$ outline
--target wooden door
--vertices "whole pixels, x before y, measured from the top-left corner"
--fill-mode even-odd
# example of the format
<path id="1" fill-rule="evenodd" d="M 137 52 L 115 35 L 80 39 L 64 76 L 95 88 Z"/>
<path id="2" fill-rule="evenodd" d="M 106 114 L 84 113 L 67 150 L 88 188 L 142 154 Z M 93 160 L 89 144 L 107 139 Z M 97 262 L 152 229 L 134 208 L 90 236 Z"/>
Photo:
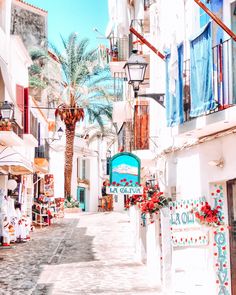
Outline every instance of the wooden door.
<path id="1" fill-rule="evenodd" d="M 230 253 L 231 273 L 231 274 L 232 295 L 236 295 L 236 180 L 232 180 L 227 182 L 227 188 L 228 208 L 228 220 L 230 228 L 231 228 L 229 232 L 230 242 Z"/>

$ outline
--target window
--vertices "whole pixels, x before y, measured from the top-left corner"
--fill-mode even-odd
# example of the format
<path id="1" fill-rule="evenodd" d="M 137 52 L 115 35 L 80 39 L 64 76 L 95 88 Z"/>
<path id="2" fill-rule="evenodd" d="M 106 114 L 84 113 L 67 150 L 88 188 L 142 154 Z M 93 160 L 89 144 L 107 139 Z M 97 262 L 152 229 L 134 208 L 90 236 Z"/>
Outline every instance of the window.
<path id="1" fill-rule="evenodd" d="M 134 149 L 137 150 L 149 149 L 149 102 L 147 101 L 141 101 L 135 106 L 134 119 Z"/>
<path id="2" fill-rule="evenodd" d="M 82 179 L 86 179 L 86 161 L 84 158 L 82 161 L 82 172 L 81 177 Z"/>
<path id="3" fill-rule="evenodd" d="M 32 134 L 37 140 L 38 138 L 38 122 L 37 117 L 36 119 L 32 113 L 31 111 L 30 114 L 30 121 L 29 128 L 30 134 Z"/>

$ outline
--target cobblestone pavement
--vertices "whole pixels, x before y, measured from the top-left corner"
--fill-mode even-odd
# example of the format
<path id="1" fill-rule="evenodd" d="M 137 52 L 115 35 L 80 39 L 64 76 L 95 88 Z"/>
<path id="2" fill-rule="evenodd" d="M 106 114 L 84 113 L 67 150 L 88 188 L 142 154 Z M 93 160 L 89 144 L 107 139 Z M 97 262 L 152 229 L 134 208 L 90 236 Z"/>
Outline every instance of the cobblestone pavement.
<path id="1" fill-rule="evenodd" d="M 132 236 L 128 220 L 128 216 L 124 213 L 108 212 L 110 213 L 90 213 L 70 214 L 63 220 L 55 224 L 48 228 L 38 229 L 32 234 L 32 238 L 30 242 L 22 244 L 18 244 L 9 249 L 0 249 L 0 295 L 26 295 L 30 294 L 35 295 L 59 295 L 68 294 L 81 295 L 88 294 L 111 295 L 115 294 L 130 295 L 148 295 L 161 294 L 153 284 L 148 281 L 146 267 L 135 260 Z"/>

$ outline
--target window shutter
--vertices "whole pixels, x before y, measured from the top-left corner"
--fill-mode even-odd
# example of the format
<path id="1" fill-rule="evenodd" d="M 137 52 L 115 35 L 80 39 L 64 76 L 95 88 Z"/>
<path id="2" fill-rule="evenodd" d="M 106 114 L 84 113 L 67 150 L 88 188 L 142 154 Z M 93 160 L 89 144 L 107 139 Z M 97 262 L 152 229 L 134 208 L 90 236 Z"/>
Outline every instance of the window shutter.
<path id="1" fill-rule="evenodd" d="M 16 85 L 16 99 L 17 105 L 20 111 L 23 112 L 24 110 L 24 87 L 19 85 Z"/>
<path id="2" fill-rule="evenodd" d="M 135 106 L 134 119 L 134 148 L 138 150 L 149 149 L 149 103 L 146 101 L 141 101 Z"/>
<path id="3" fill-rule="evenodd" d="M 24 132 L 25 134 L 29 134 L 30 132 L 30 119 L 29 102 L 29 90 L 30 89 L 26 88 L 24 90 L 24 107 L 25 105 L 24 110 Z"/>

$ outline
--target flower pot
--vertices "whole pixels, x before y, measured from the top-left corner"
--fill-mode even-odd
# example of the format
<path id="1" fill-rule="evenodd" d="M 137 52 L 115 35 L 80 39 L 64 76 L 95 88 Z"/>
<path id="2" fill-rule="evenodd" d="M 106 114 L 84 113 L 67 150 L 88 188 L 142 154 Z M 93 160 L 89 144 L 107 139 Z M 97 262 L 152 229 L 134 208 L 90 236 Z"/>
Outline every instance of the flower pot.
<path id="1" fill-rule="evenodd" d="M 78 213 L 82 212 L 81 208 L 65 208 L 64 211 L 64 213 Z"/>

